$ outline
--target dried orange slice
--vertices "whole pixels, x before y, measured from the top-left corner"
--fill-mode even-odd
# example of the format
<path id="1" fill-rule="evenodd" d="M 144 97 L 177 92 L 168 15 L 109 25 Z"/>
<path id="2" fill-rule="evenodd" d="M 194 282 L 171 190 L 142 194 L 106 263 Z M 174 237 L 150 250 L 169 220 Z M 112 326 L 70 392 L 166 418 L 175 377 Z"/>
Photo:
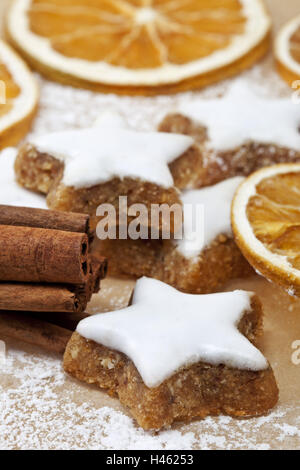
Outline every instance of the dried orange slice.
<path id="1" fill-rule="evenodd" d="M 37 108 L 38 98 L 38 89 L 35 81 L 27 66 L 23 61 L 7 44 L 0 40 L 0 149 L 17 144 L 28 131 Z"/>
<path id="2" fill-rule="evenodd" d="M 271 21 L 262 0 L 14 0 L 7 18 L 7 32 L 12 42 L 36 68 L 50 78 L 77 86 L 87 87 L 96 90 L 132 94 L 151 94 L 184 90 L 200 87 L 232 75 L 251 65 L 265 53 L 268 47 Z"/>
<path id="3" fill-rule="evenodd" d="M 300 15 L 283 26 L 276 39 L 275 44 L 275 53 L 278 70 L 282 77 L 291 85 L 295 80 L 300 80 Z"/>
<path id="4" fill-rule="evenodd" d="M 300 164 L 283 164 L 265 168 L 253 174 L 243 182 L 238 189 L 233 201 L 232 210 L 232 223 L 235 239 L 243 254 L 254 268 L 268 279 L 282 286 L 291 294 L 300 296 Z"/>

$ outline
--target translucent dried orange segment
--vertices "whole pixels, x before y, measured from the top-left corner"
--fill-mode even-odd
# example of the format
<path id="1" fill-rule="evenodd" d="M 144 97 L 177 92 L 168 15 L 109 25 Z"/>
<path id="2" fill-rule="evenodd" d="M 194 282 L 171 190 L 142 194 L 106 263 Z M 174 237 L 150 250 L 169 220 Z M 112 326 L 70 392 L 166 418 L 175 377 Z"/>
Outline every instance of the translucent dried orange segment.
<path id="1" fill-rule="evenodd" d="M 287 227 L 283 234 L 275 240 L 273 242 L 270 246 L 270 248 L 273 252 L 286 256 L 291 265 L 296 269 L 300 269 L 300 224 L 296 225 L 291 225 Z"/>
<path id="2" fill-rule="evenodd" d="M 11 75 L 8 70 L 4 64 L 0 62 L 0 86 L 1 96 L 0 113 L 0 117 L 5 116 L 12 108 L 12 100 L 18 97 L 20 90 L 18 86 L 14 81 Z"/>
<path id="3" fill-rule="evenodd" d="M 62 82 L 104 91 L 134 94 L 152 94 L 181 91 L 202 87 L 240 72 L 261 58 L 268 48 L 271 22 L 263 0 L 13 0 L 7 19 L 7 31 L 14 45 L 24 54 L 31 64 L 48 77 Z"/>
<path id="4" fill-rule="evenodd" d="M 300 26 L 293 35 L 292 34 L 290 45 L 290 52 L 295 61 L 299 63 L 300 65 Z"/>
<path id="5" fill-rule="evenodd" d="M 51 39 L 52 47 L 63 55 L 93 61 L 103 60 L 114 65 L 135 69 L 160 67 L 166 62 L 177 64 L 182 64 L 208 56 L 217 50 L 225 48 L 234 35 L 244 34 L 246 20 L 239 0 L 170 0 L 78 0 L 74 2 L 70 0 L 33 0 L 29 11 L 30 27 L 34 33 Z"/>
<path id="6" fill-rule="evenodd" d="M 299 17 L 294 18 L 289 22 L 285 24 L 277 36 L 275 44 L 275 52 L 278 70 L 281 75 L 288 83 L 292 85 L 294 81 L 300 79 L 300 15 Z"/>
<path id="7" fill-rule="evenodd" d="M 236 241 L 245 256 L 253 267 L 269 279 L 285 287 L 289 292 L 300 296 L 300 164 L 283 164 L 263 169 L 251 175 L 240 187 L 235 195 L 232 207 L 232 225 Z"/>
<path id="8" fill-rule="evenodd" d="M 11 74 L 8 70 L 6 66 L 0 61 L 0 81 L 5 83 L 5 87 L 6 101 L 8 101 L 14 99 L 18 97 L 20 93 L 20 89 L 19 87 L 14 80 Z M 0 110 L 1 112 L 1 107 Z"/>
<path id="9" fill-rule="evenodd" d="M 4 41 L 0 40 L 0 150 L 8 146 L 15 145 L 22 139 L 29 129 L 34 115 L 37 108 L 38 94 L 37 86 L 33 77 L 27 66 L 23 61 Z"/>
<path id="10" fill-rule="evenodd" d="M 257 185 L 256 190 L 256 195 L 250 198 L 247 207 L 247 216 L 256 237 L 271 251 L 278 254 L 287 256 L 292 266 L 294 266 L 294 262 L 299 263 L 300 251 L 300 175 L 290 174 L 286 174 L 267 178 Z"/>

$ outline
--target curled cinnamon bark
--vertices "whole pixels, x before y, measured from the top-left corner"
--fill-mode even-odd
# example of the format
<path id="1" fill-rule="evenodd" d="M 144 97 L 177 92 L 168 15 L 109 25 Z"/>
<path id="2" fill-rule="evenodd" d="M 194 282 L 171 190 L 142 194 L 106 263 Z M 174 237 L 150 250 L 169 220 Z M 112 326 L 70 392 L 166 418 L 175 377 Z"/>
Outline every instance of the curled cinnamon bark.
<path id="1" fill-rule="evenodd" d="M 94 293 L 98 293 L 100 289 L 100 282 L 105 277 L 107 266 L 107 259 L 100 256 L 96 258 L 93 257 L 90 263 L 90 274 L 85 284 L 79 285 L 46 284 L 44 283 L 38 284 L 14 282 L 0 282 L 0 310 L 15 311 L 40 312 L 51 312 L 51 314 L 57 312 L 74 313 L 80 313 L 84 312 L 90 299 Z"/>
<path id="2" fill-rule="evenodd" d="M 0 281 L 32 282 L 37 283 L 41 282 L 71 284 L 80 285 L 86 283 L 89 275 L 89 263 L 88 258 L 89 244 L 87 234 L 19 226 L 14 226 L 0 225 Z"/>
<path id="3" fill-rule="evenodd" d="M 108 264 L 107 258 L 97 255 L 98 256 L 94 255 L 91 258 L 91 271 L 93 279 L 93 282 L 92 293 L 98 293 L 100 289 L 100 282 L 105 278 L 107 274 Z"/>
<path id="4" fill-rule="evenodd" d="M 71 336 L 72 332 L 64 328 L 24 315 L 13 313 L 0 312 L 0 337 L 7 336 L 24 342 L 30 344 L 42 347 L 43 349 L 60 354 L 64 353 L 67 344 Z"/>
<path id="5" fill-rule="evenodd" d="M 50 312 L 83 313 L 93 294 L 98 292 L 100 288 L 100 281 L 105 277 L 107 270 L 107 260 L 100 256 L 90 254 L 90 241 L 93 235 L 89 223 L 89 216 L 84 214 L 75 214 L 21 207 L 15 207 L 0 205 L 0 310 L 9 311 Z"/>
<path id="6" fill-rule="evenodd" d="M 86 308 L 87 304 L 90 299 L 90 289 L 84 286 L 69 286 L 50 284 L 12 283 L 0 283 L 0 310 L 24 311 L 39 312 L 83 312 Z"/>
<path id="7" fill-rule="evenodd" d="M 26 227 L 41 228 L 65 231 L 69 232 L 86 233 L 88 236 L 90 244 L 94 236 L 94 232 L 91 229 L 89 216 L 85 214 L 79 214 L 75 213 L 54 211 L 39 209 L 1 205 L 0 206 L 0 225 L 21 226 Z"/>

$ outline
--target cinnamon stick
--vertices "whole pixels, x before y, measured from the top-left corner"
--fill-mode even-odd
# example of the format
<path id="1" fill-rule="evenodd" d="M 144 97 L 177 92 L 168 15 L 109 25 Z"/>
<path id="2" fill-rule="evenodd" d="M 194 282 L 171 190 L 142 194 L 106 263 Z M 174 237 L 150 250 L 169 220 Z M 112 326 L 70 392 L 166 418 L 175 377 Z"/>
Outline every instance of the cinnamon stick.
<path id="1" fill-rule="evenodd" d="M 105 278 L 107 271 L 107 259 L 104 257 L 95 258 L 92 256 L 90 260 L 89 269 L 90 267 L 89 277 L 87 283 L 81 287 L 82 295 L 87 295 L 88 301 L 91 299 L 92 295 L 99 292 L 101 280 Z M 78 294 L 78 296 L 80 292 L 80 288 Z"/>
<path id="2" fill-rule="evenodd" d="M 106 258 L 102 257 L 95 258 L 93 257 L 90 264 L 90 274 L 87 281 L 84 285 L 78 285 L 46 284 L 42 283 L 40 284 L 13 282 L 0 282 L 0 310 L 15 311 L 40 312 L 50 312 L 81 313 L 85 311 L 87 305 L 93 294 L 99 292 L 100 288 L 100 283 L 104 276 L 107 268 L 107 262 Z"/>
<path id="3" fill-rule="evenodd" d="M 43 282 L 81 285 L 86 283 L 89 275 L 88 254 L 88 238 L 86 234 L 47 229 L 35 228 L 19 226 L 14 226 L 0 225 L 0 281 L 34 282 L 33 283 Z"/>
<path id="4" fill-rule="evenodd" d="M 29 316 L 10 313 L 0 312 L 0 336 L 7 336 L 24 342 L 30 344 L 42 347 L 42 348 L 55 353 L 63 354 L 67 344 L 72 334 L 72 332 L 64 328 L 36 319 L 28 317 Z"/>
<path id="5" fill-rule="evenodd" d="M 37 209 L 25 207 L 19 207 L 0 205 L 0 225 L 20 226 L 27 227 L 51 229 L 72 232 L 83 233 L 87 234 L 91 244 L 94 234 L 90 226 L 90 220 L 89 215 L 83 214 L 55 211 L 51 210 Z"/>
<path id="6" fill-rule="evenodd" d="M 50 284 L 12 283 L 0 283 L 0 310 L 17 311 L 44 312 L 84 312 L 91 295 L 89 286 L 70 286 Z"/>

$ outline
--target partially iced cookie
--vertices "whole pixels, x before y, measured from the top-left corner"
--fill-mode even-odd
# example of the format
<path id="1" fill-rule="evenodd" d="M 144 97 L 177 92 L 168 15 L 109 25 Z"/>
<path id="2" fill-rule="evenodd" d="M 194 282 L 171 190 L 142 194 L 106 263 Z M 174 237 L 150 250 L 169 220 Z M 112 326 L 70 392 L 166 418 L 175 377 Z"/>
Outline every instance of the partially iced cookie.
<path id="1" fill-rule="evenodd" d="M 223 179 L 239 175 L 247 176 L 258 169 L 273 164 L 300 161 L 300 110 L 290 99 L 280 99 L 262 98 L 252 91 L 248 83 L 242 79 L 235 82 L 223 97 L 214 99 L 194 99 L 179 106 L 174 113 L 168 115 L 159 126 L 159 131 L 185 134 L 194 138 L 198 145 L 199 153 L 198 159 L 199 165 L 193 168 L 193 175 L 186 168 L 185 187 L 200 187 L 214 184 Z M 185 178 L 181 175 L 182 183 Z"/>
<path id="2" fill-rule="evenodd" d="M 109 239 L 96 241 L 99 250 L 110 259 L 110 274 L 127 274 L 138 277 L 147 276 L 155 278 L 165 282 L 184 292 L 199 294 L 216 292 L 230 279 L 249 276 L 253 271 L 233 240 L 230 217 L 231 204 L 236 190 L 244 178 L 240 177 L 234 177 L 212 186 L 198 190 L 190 190 L 182 193 L 181 200 L 183 207 L 184 223 L 182 240 L 131 240 Z"/>
<path id="3" fill-rule="evenodd" d="M 152 279 L 144 278 L 137 282 L 131 305 L 126 309 L 92 316 L 80 322 L 67 347 L 64 358 L 64 370 L 75 377 L 88 383 L 94 383 L 106 390 L 112 395 L 117 395 L 122 403 L 129 408 L 133 416 L 144 429 L 160 429 L 180 420 L 188 421 L 222 413 L 238 417 L 252 417 L 267 413 L 278 401 L 277 385 L 270 365 L 254 344 L 262 332 L 262 309 L 259 301 L 254 294 L 241 291 L 201 296 L 184 294 L 165 284 Z"/>
<path id="4" fill-rule="evenodd" d="M 0 157 L 0 204 L 4 205 L 17 206 L 30 207 L 43 209 L 47 209 L 46 199 L 41 195 L 19 186 L 15 180 L 14 164 L 17 153 L 17 148 L 9 147 L 1 152 Z"/>
<path id="5" fill-rule="evenodd" d="M 95 217 L 97 207 L 101 204 L 109 203 L 118 209 L 119 195 L 128 197 L 128 206 L 138 203 L 144 203 L 149 210 L 151 204 L 180 204 L 178 191 L 174 186 L 180 186 L 180 166 L 185 165 L 192 160 L 194 154 L 198 152 L 191 137 L 187 136 L 156 132 L 137 132 L 126 127 L 120 116 L 115 118 L 110 114 L 100 117 L 94 128 L 61 132 L 33 138 L 20 149 L 16 162 L 15 167 L 18 182 L 25 187 L 47 194 L 47 202 L 51 209 L 88 213 Z M 176 166 L 176 178 L 172 177 L 172 166 Z"/>

